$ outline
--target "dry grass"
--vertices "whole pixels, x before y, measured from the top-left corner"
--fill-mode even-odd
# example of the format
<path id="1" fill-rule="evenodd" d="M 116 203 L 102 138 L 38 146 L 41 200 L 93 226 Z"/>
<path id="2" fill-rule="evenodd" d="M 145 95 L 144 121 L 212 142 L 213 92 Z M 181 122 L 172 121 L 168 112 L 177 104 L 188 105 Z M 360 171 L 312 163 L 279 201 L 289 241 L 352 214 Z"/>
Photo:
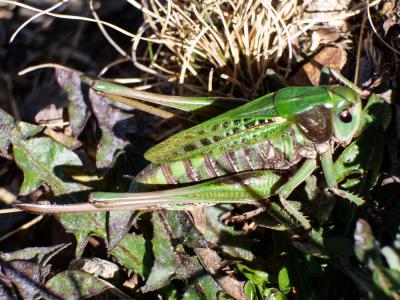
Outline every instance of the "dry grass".
<path id="1" fill-rule="evenodd" d="M 132 57 L 136 66 L 143 71 L 162 80 L 177 81 L 180 85 L 180 93 L 221 94 L 252 98 L 268 91 L 268 83 L 265 79 L 267 69 L 272 68 L 278 73 L 286 77 L 298 60 L 319 50 L 322 45 L 342 40 L 349 42 L 349 34 L 343 27 L 345 19 L 361 12 L 360 7 L 350 10 L 346 7 L 343 11 L 310 13 L 306 11 L 309 4 L 293 0 L 276 2 L 264 0 L 246 1 L 241 0 L 217 1 L 186 1 L 168 0 L 164 6 L 159 0 L 145 0 L 140 3 L 133 0 L 127 1 L 143 11 L 144 22 L 134 39 L 132 50 Z M 332 35 L 324 40 L 320 38 L 315 44 L 309 43 L 314 32 L 322 29 L 324 32 L 335 31 L 337 35 Z M 161 47 L 148 46 L 144 55 L 137 57 L 137 53 L 143 53 L 140 41 L 145 35 Z"/>
<path id="2" fill-rule="evenodd" d="M 351 17 L 366 12 L 362 24 L 367 19 L 374 33 L 395 55 L 398 51 L 385 42 L 374 26 L 369 7 L 379 8 L 384 3 L 379 0 L 371 2 L 341 1 L 302 1 L 292 0 L 282 1 L 260 0 L 247 1 L 241 0 L 188 1 L 178 0 L 141 0 L 126 0 L 132 5 L 142 11 L 145 20 L 135 35 L 112 24 L 100 20 L 90 0 L 93 18 L 53 13 L 52 11 L 69 1 L 63 0 L 45 10 L 38 9 L 15 1 L 0 0 L 0 3 L 14 4 L 38 12 L 16 31 L 13 37 L 32 20 L 44 15 L 97 23 L 108 42 L 121 54 L 122 58 L 108 64 L 98 75 L 103 76 L 108 70 L 131 60 L 140 72 L 139 78 L 113 78 L 112 80 L 122 83 L 133 83 L 137 89 L 152 89 L 158 92 L 185 95 L 209 95 L 243 97 L 249 99 L 262 95 L 269 91 L 269 83 L 266 77 L 269 68 L 286 78 L 303 61 L 328 45 L 345 48 L 353 47 L 352 40 L 358 45 L 357 58 L 358 60 L 369 36 L 361 44 L 363 28 L 359 24 L 345 21 Z M 107 27 L 133 38 L 130 54 L 118 45 L 107 31 Z M 165 90 L 165 86 L 177 88 Z"/>

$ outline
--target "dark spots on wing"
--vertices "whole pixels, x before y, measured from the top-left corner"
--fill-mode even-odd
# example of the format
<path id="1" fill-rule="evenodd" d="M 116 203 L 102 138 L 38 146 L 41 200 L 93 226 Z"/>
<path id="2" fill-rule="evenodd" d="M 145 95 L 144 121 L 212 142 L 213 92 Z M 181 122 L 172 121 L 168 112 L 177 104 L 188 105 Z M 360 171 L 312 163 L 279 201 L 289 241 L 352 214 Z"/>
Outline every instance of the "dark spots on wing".
<path id="1" fill-rule="evenodd" d="M 240 130 L 240 129 L 236 127 L 232 129 L 233 133 L 235 134 L 239 132 Z"/>
<path id="2" fill-rule="evenodd" d="M 219 128 L 219 124 L 214 124 L 211 128 L 212 131 L 217 131 Z"/>
<path id="3" fill-rule="evenodd" d="M 260 119 L 259 122 L 260 125 L 266 124 L 267 122 L 267 120 L 265 119 Z"/>
<path id="4" fill-rule="evenodd" d="M 241 124 L 241 120 L 239 119 L 235 119 L 237 120 L 234 120 L 233 124 L 236 126 L 240 125 Z"/>
<path id="5" fill-rule="evenodd" d="M 204 138 L 200 140 L 200 141 L 203 146 L 207 146 L 211 144 L 211 141 L 208 139 Z"/>
<path id="6" fill-rule="evenodd" d="M 198 148 L 194 145 L 192 144 L 188 144 L 184 146 L 184 150 L 185 152 L 189 152 L 197 149 Z"/>
<path id="7" fill-rule="evenodd" d="M 250 122 L 245 124 L 245 126 L 247 129 L 250 128 L 254 127 L 256 125 L 256 121 L 254 120 Z"/>
<path id="8" fill-rule="evenodd" d="M 229 122 L 225 121 L 222 125 L 224 129 L 225 127 L 225 129 L 229 127 Z"/>
<path id="9" fill-rule="evenodd" d="M 222 137 L 218 136 L 213 136 L 212 138 L 214 142 L 218 142 L 218 141 L 222 140 Z"/>
<path id="10" fill-rule="evenodd" d="M 205 134 L 205 131 L 204 130 L 200 130 L 199 129 L 198 134 L 201 135 Z"/>

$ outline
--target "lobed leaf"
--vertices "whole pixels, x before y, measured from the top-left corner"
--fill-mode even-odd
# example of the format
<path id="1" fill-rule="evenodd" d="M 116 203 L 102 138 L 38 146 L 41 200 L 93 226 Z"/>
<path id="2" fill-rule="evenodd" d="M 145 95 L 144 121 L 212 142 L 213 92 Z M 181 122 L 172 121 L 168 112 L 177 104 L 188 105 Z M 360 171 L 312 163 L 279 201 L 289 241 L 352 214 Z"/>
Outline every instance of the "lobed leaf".
<path id="1" fill-rule="evenodd" d="M 59 273 L 46 282 L 46 287 L 63 299 L 73 300 L 86 298 L 93 297 L 101 293 L 110 288 L 110 286 L 106 282 L 95 277 L 85 272 L 74 270 L 68 270 L 63 272 Z"/>
<path id="2" fill-rule="evenodd" d="M 60 214 L 60 220 L 62 224 L 66 231 L 74 234 L 77 241 L 77 244 L 75 252 L 77 257 L 81 256 L 86 246 L 88 241 L 91 236 L 96 236 L 101 238 L 107 242 L 107 225 L 106 212 L 96 212 L 94 213 L 66 213 Z"/>
<path id="3" fill-rule="evenodd" d="M 46 183 L 52 190 L 55 195 L 69 195 L 73 198 L 70 193 L 87 190 L 85 186 L 72 182 L 68 182 L 63 168 L 68 167 L 81 167 L 82 163 L 77 155 L 63 146 L 46 137 L 32 138 L 28 140 L 16 139 L 13 140 L 13 152 L 15 161 L 24 173 L 24 180 L 20 190 L 20 195 L 26 195 L 38 188 L 41 184 Z"/>
<path id="4" fill-rule="evenodd" d="M 102 135 L 97 149 L 96 158 L 96 165 L 98 169 L 110 168 L 114 163 L 116 159 L 121 152 L 129 143 L 127 139 L 127 134 L 131 133 L 135 133 L 139 131 L 139 127 L 132 114 L 126 113 L 110 105 L 106 97 L 99 95 L 92 88 L 89 92 L 89 99 L 92 105 L 93 112 L 98 122 Z"/>
<path id="5" fill-rule="evenodd" d="M 174 244 L 173 233 L 165 215 L 161 211 L 153 213 L 152 219 L 153 225 L 153 239 L 152 241 L 155 260 L 146 284 L 142 289 L 145 292 L 156 290 L 166 286 L 174 279 L 179 279 L 187 281 L 187 289 L 184 294 L 183 298 L 188 299 L 215 299 L 217 294 L 221 289 L 211 276 L 204 271 L 201 265 L 196 257 L 192 257 L 185 253 L 184 248 L 178 244 Z"/>

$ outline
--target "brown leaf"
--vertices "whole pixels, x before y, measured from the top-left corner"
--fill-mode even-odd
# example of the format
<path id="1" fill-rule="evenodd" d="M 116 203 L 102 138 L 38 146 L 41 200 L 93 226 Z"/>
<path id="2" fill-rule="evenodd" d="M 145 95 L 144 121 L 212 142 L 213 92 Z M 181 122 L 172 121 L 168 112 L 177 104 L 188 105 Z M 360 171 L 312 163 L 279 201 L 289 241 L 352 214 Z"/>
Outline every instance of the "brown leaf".
<path id="1" fill-rule="evenodd" d="M 318 85 L 321 73 L 321 67 L 326 66 L 335 70 L 340 71 L 344 66 L 347 61 L 347 55 L 346 51 L 340 48 L 334 47 L 325 47 L 313 57 L 310 61 L 305 64 L 288 80 L 290 85 L 306 86 L 309 85 Z"/>
<path id="2" fill-rule="evenodd" d="M 68 112 L 70 123 L 74 137 L 78 137 L 84 128 L 86 123 L 90 116 L 90 112 L 88 107 L 85 101 L 82 93 L 81 84 L 80 73 L 59 68 L 55 73 L 57 81 L 62 88 L 67 92 L 68 96 Z"/>
<path id="3" fill-rule="evenodd" d="M 41 124 L 59 124 L 63 122 L 63 107 L 57 108 L 54 104 L 50 104 L 50 105 L 43 109 L 38 112 L 35 116 L 35 122 Z"/>
<path id="4" fill-rule="evenodd" d="M 5 275 L 13 284 L 16 288 L 23 299 L 35 299 L 39 295 L 44 299 L 60 299 L 41 285 L 41 281 L 42 282 L 44 278 L 51 270 L 47 266 L 45 270 L 35 263 L 26 261 L 19 260 L 15 260 L 9 263 L 5 262 L 2 263 L 2 269 Z"/>

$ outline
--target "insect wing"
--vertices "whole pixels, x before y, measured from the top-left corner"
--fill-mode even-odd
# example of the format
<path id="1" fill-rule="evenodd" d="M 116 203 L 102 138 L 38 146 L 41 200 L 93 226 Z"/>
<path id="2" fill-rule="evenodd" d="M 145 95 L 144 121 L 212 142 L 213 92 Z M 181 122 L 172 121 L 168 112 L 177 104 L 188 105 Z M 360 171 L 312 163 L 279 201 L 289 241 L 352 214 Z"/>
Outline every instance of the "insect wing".
<path id="1" fill-rule="evenodd" d="M 274 101 L 275 108 L 278 114 L 282 117 L 286 118 L 290 118 L 295 115 L 304 111 L 309 110 L 317 106 L 324 106 L 328 108 L 332 107 L 331 99 L 330 95 L 329 86 L 316 86 L 312 87 L 291 87 L 282 89 L 276 93 Z"/>
<path id="2" fill-rule="evenodd" d="M 276 132 L 281 128 L 280 124 L 270 123 L 274 118 L 278 116 L 274 108 L 273 99 L 275 94 L 269 94 L 244 105 L 234 109 L 175 135 L 155 146 L 145 153 L 145 158 L 154 163 L 160 163 L 188 159 L 195 156 L 202 155 L 216 155 L 221 153 L 233 151 L 241 148 L 245 145 L 251 145 L 261 142 L 261 138 L 265 139 L 265 135 Z"/>

